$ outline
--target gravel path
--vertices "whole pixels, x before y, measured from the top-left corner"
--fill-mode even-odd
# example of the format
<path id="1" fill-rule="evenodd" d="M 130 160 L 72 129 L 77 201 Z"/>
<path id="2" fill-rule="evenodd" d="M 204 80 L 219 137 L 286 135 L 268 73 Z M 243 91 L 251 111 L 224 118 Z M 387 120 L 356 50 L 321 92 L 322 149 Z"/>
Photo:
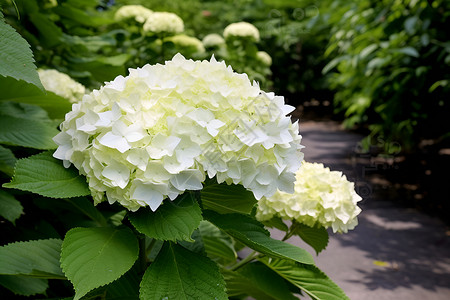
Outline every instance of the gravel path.
<path id="1" fill-rule="evenodd" d="M 357 183 L 357 190 L 364 199 L 360 204 L 363 210 L 359 218 L 359 224 L 356 229 L 346 234 L 330 234 L 330 241 L 327 249 L 315 258 L 317 265 L 341 287 L 352 300 L 381 300 L 385 299 L 406 300 L 450 300 L 450 230 L 441 222 L 413 209 L 397 207 L 392 202 L 384 201 L 372 193 L 371 183 L 365 182 L 364 171 L 373 168 L 369 159 L 356 165 L 354 153 L 361 136 L 341 130 L 338 124 L 330 121 L 322 122 L 301 122 L 300 130 L 303 137 L 302 144 L 306 146 L 304 150 L 306 160 L 312 162 L 322 162 L 333 170 L 343 171 L 349 179 Z M 303 243 L 297 238 L 291 238 L 289 242 L 304 247 L 313 254 L 313 249 Z M 279 239 L 281 234 L 273 232 Z"/>

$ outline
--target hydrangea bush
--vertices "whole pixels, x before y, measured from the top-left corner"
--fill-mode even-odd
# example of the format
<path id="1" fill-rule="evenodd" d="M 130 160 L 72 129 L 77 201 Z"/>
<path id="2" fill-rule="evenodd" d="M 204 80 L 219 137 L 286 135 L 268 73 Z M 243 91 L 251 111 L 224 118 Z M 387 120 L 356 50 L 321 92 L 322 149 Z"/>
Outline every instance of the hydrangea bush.
<path id="1" fill-rule="evenodd" d="M 318 215 L 314 228 L 295 221 L 288 227 L 277 214 L 260 223 L 255 217 L 259 209 L 271 206 L 266 200 L 285 192 L 287 201 L 297 197 L 295 179 L 302 157 L 298 124 L 292 123 L 287 115 L 293 108 L 284 104 L 283 97 L 264 92 L 244 74 L 236 73 L 224 63 L 214 60 L 194 61 L 177 54 L 171 61 L 130 69 L 128 77 L 119 76 L 71 104 L 69 97 L 45 92 L 33 62 L 33 56 L 26 41 L 5 22 L 0 12 L 0 36 L 9 36 L 8 42 L 2 45 L 2 56 L 11 57 L 0 70 L 0 86 L 3 92 L 0 104 L 0 168 L 2 183 L 0 191 L 0 210 L 3 244 L 0 248 L 0 282 L 2 297 L 9 299 L 24 297 L 66 299 L 242 299 L 250 296 L 256 299 L 295 299 L 306 293 L 313 299 L 348 299 L 342 290 L 315 265 L 312 255 L 303 249 L 270 237 L 267 227 L 275 227 L 287 233 L 284 239 L 296 234 L 320 253 L 326 246 L 329 237 Z M 353 188 L 325 172 L 307 194 L 326 186 L 325 179 L 338 193 L 328 195 L 330 200 L 346 194 L 337 187 Z M 342 211 L 348 211 L 347 202 L 336 201 L 332 209 L 342 219 Z M 245 246 L 253 250 L 247 257 L 239 251 Z M 58 86 L 63 90 L 71 84 L 66 80 Z M 59 131 L 55 128 L 63 120 Z"/>
<path id="2" fill-rule="evenodd" d="M 81 84 L 72 79 L 71 77 L 65 74 L 53 69 L 38 69 L 39 78 L 45 89 L 67 99 L 73 103 L 78 101 L 82 98 L 86 91 L 86 88 Z"/>
<path id="3" fill-rule="evenodd" d="M 178 55 L 164 65 L 147 65 L 142 68 L 130 69 L 130 75 L 126 77 L 119 76 L 113 81 L 85 96 L 81 102 L 75 105 L 61 125 L 61 132 L 53 139 L 59 146 L 53 157 L 64 160 L 67 167 L 72 162 L 87 178 L 96 203 L 103 202 L 105 193 L 109 203 L 118 202 L 132 211 L 147 205 L 155 212 L 164 198 L 174 199 L 186 190 L 200 190 L 206 174 L 211 178 L 216 177 L 218 182 L 241 184 L 259 199 L 263 196 L 272 196 L 278 189 L 293 193 L 294 172 L 299 168 L 302 155 L 299 151 L 301 137 L 298 133 L 298 123 L 292 124 L 286 115 L 292 111 L 293 107 L 285 105 L 282 97 L 262 92 L 256 83 L 251 84 L 246 74 L 236 74 L 222 62 L 218 62 L 213 58 L 209 61 L 198 61 L 186 60 L 182 55 Z"/>

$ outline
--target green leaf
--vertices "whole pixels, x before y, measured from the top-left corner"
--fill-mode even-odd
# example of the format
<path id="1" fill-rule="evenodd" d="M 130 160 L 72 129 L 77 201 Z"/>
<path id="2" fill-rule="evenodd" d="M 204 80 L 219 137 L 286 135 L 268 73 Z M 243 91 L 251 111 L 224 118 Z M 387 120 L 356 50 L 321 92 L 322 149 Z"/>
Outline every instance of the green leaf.
<path id="1" fill-rule="evenodd" d="M 14 293 L 20 295 L 27 296 L 31 296 L 37 294 L 43 294 L 48 287 L 48 280 L 44 279 L 34 278 L 23 276 L 0 275 L 0 285 L 1 285 L 10 290 Z"/>
<path id="2" fill-rule="evenodd" d="M 307 265 L 280 259 L 261 259 L 262 262 L 285 279 L 308 294 L 313 300 L 342 300 L 349 299 L 341 289 L 319 269 L 313 265 Z"/>
<path id="3" fill-rule="evenodd" d="M 0 89 L 3 93 L 0 93 L 0 101 L 11 101 L 36 105 L 46 110 L 51 119 L 64 119 L 65 114 L 71 110 L 72 104 L 66 99 L 48 91 L 44 92 L 33 85 L 21 80 L 17 80 L 11 77 L 4 78 L 0 77 Z"/>
<path id="4" fill-rule="evenodd" d="M 15 220 L 18 219 L 23 212 L 23 208 L 20 202 L 17 200 L 10 194 L 2 190 L 0 190 L 0 216 L 1 216 L 7 220 L 15 224 Z"/>
<path id="5" fill-rule="evenodd" d="M 77 170 L 73 167 L 68 169 L 64 168 L 62 162 L 52 157 L 52 152 L 44 152 L 27 158 L 18 160 L 16 164 L 15 173 L 10 183 L 3 184 L 3 187 L 12 188 L 35 193 L 48 197 L 55 198 L 66 198 L 89 195 L 90 193 L 85 177 L 78 174 Z"/>
<path id="6" fill-rule="evenodd" d="M 219 229 L 214 225 L 207 221 L 201 221 L 199 228 L 203 242 L 204 247 L 208 257 L 214 260 L 224 264 L 230 263 L 235 261 L 237 257 L 237 254 L 233 246 L 233 240 L 226 234 Z"/>
<path id="7" fill-rule="evenodd" d="M 419 57 L 419 53 L 415 48 L 411 47 L 403 47 L 405 48 L 395 49 L 394 48 L 393 52 L 401 53 L 414 57 Z"/>
<path id="8" fill-rule="evenodd" d="M 45 240 L 41 240 L 13 243 L 0 247 L 0 275 L 25 275 L 38 278 L 51 279 L 65 279 L 65 277 L 61 270 L 59 261 L 61 245 L 62 241 L 58 239 L 49 239 Z"/>
<path id="9" fill-rule="evenodd" d="M 106 219 L 100 211 L 100 210 L 95 207 L 92 201 L 84 197 L 79 197 L 75 198 L 65 199 L 67 202 L 71 204 L 74 208 L 82 213 L 101 226 L 105 226 L 107 225 L 107 221 Z"/>
<path id="10" fill-rule="evenodd" d="M 39 36 L 39 40 L 45 48 L 51 48 L 61 43 L 62 31 L 60 27 L 59 27 L 46 15 L 36 12 L 37 13 L 32 13 L 28 15 L 29 19 L 38 30 Z"/>
<path id="11" fill-rule="evenodd" d="M 103 228 L 75 228 L 68 231 L 62 244 L 61 261 L 61 266 L 68 279 L 73 283 L 76 292 L 74 300 L 79 299 L 91 290 L 107 284 L 119 278 L 132 267 L 138 256 L 139 248 L 137 239 L 131 230 L 127 228 L 120 229 L 101 227 Z"/>
<path id="12" fill-rule="evenodd" d="M 307 264 L 313 264 L 314 261 L 311 255 L 305 250 L 290 244 L 274 239 L 270 238 L 268 231 L 264 229 L 263 225 L 254 219 L 248 216 L 239 214 L 229 214 L 221 215 L 212 211 L 204 211 L 204 217 L 219 228 L 234 238 L 249 247 L 259 252 L 271 257 L 290 259 L 299 262 Z"/>
<path id="13" fill-rule="evenodd" d="M 197 229 L 202 219 L 201 210 L 197 202 L 194 198 L 192 193 L 186 192 L 173 201 L 165 200 L 161 206 L 153 213 L 148 207 L 139 209 L 137 212 L 129 213 L 128 218 L 136 229 L 149 237 L 162 240 L 172 240 L 170 241 L 183 240 L 192 241 L 191 236 L 194 230 Z"/>
<path id="14" fill-rule="evenodd" d="M 201 191 L 201 200 L 204 209 L 210 209 L 220 213 L 242 213 L 246 214 L 250 213 L 255 203 L 257 202 L 252 193 L 240 185 L 229 185 L 225 184 L 207 184 Z"/>
<path id="15" fill-rule="evenodd" d="M 186 299 L 228 299 L 225 290 L 225 283 L 217 265 L 208 258 L 190 251 L 178 245 L 168 242 L 163 247 L 155 260 L 146 271 L 141 282 L 140 298 L 148 300 L 155 299 L 175 299 L 179 300 Z"/>
<path id="16" fill-rule="evenodd" d="M 234 272 L 224 269 L 223 272 L 227 287 L 227 293 L 229 297 L 238 296 L 250 296 L 259 300 L 268 300 L 277 299 L 281 300 L 298 299 L 291 293 L 287 284 L 278 274 L 260 262 L 257 262 L 248 264 Z"/>
<path id="17" fill-rule="evenodd" d="M 11 150 L 0 145 L 0 170 L 9 176 L 12 176 L 14 172 L 14 167 L 17 160 L 16 158 Z"/>
<path id="18" fill-rule="evenodd" d="M 318 254 L 328 246 L 329 236 L 327 230 L 323 227 L 310 227 L 304 224 L 296 223 L 295 226 L 295 234 L 299 236 L 302 240 L 312 247 L 316 252 Z"/>
<path id="19" fill-rule="evenodd" d="M 272 228 L 276 228 L 282 231 L 286 232 L 290 229 L 288 227 L 283 221 L 280 217 L 275 216 L 269 220 L 261 222 L 266 226 Z"/>
<path id="20" fill-rule="evenodd" d="M 107 286 L 106 295 L 106 299 L 118 299 L 122 300 L 133 299 L 139 299 L 139 284 L 142 278 L 139 275 L 137 271 L 136 265 L 127 272 L 117 280 L 113 282 Z"/>
<path id="21" fill-rule="evenodd" d="M 48 122 L 14 117 L 0 114 L 0 128 L 2 129 L 0 132 L 0 143 L 17 146 L 29 147 L 43 150 L 54 149 L 58 146 L 51 139 L 59 132 L 53 124 Z"/>
<path id="22" fill-rule="evenodd" d="M 0 12 L 0 41 L 2 41 L 0 44 L 0 75 L 7 77 L 12 77 L 18 80 L 23 80 L 34 85 L 42 90 L 44 89 L 39 79 L 34 62 L 33 54 L 27 41 L 20 36 L 11 26 L 5 23 L 2 12 Z"/>

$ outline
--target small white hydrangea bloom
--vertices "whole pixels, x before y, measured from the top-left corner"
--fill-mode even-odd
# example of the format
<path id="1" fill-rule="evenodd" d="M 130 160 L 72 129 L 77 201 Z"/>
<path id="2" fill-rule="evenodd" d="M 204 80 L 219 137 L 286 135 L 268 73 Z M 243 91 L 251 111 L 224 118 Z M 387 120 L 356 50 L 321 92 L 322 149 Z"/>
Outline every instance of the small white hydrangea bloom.
<path id="1" fill-rule="evenodd" d="M 226 43 L 223 37 L 218 34 L 214 33 L 213 33 L 205 36 L 202 41 L 205 48 L 213 47 L 217 47 Z"/>
<path id="2" fill-rule="evenodd" d="M 226 39 L 227 39 L 233 36 L 238 37 L 246 37 L 254 39 L 255 41 L 259 41 L 260 38 L 259 31 L 255 26 L 247 22 L 236 22 L 238 23 L 233 23 L 229 25 L 224 29 L 224 33 L 223 34 L 225 38 Z"/>
<path id="3" fill-rule="evenodd" d="M 173 13 L 167 12 L 154 12 L 147 20 L 144 24 L 143 29 L 144 31 L 148 31 L 156 33 L 164 32 L 171 33 L 179 33 L 184 31 L 184 24 L 182 19 L 177 15 Z"/>
<path id="4" fill-rule="evenodd" d="M 355 191 L 353 182 L 349 182 L 343 172 L 331 171 L 322 164 L 304 162 L 296 174 L 295 193 L 289 194 L 282 192 L 277 192 L 271 197 L 263 197 L 258 203 L 258 207 L 256 218 L 261 221 L 270 220 L 274 215 L 286 220 L 294 220 L 312 227 L 318 223 L 325 228 L 332 227 L 333 232 L 346 232 L 354 228 L 358 224 L 357 215 L 362 211 L 356 204 L 362 199 Z"/>
<path id="5" fill-rule="evenodd" d="M 69 76 L 56 70 L 52 69 L 38 69 L 39 77 L 45 89 L 58 95 L 69 100 L 70 102 L 74 103 L 81 100 L 86 90 L 84 86 L 74 80 Z"/>
<path id="6" fill-rule="evenodd" d="M 267 52 L 263 51 L 258 51 L 256 54 L 257 59 L 263 63 L 263 64 L 267 66 L 271 66 L 272 64 L 272 59 L 270 55 Z"/>
<path id="7" fill-rule="evenodd" d="M 119 21 L 131 18 L 134 18 L 137 22 L 142 23 L 144 23 L 149 17 L 153 12 L 153 11 L 141 5 L 124 5 L 117 10 L 114 16 L 115 20 Z"/>
<path id="8" fill-rule="evenodd" d="M 205 49 L 202 42 L 198 39 L 194 37 L 187 36 L 187 35 L 182 34 L 180 35 L 176 35 L 169 38 L 168 39 L 168 40 L 181 47 L 186 48 L 191 48 L 196 50 L 196 52 L 205 52 Z"/>
<path id="9" fill-rule="evenodd" d="M 285 105 L 283 97 L 261 91 L 256 83 L 251 84 L 247 75 L 236 73 L 223 62 L 218 62 L 213 58 L 209 61 L 186 60 L 182 55 L 178 54 L 163 65 L 146 65 L 142 68 L 130 69 L 127 77 L 119 76 L 98 90 L 84 96 L 82 101 L 73 105 L 60 127 L 61 131 L 54 139 L 58 147 L 53 157 L 63 160 L 66 167 L 73 163 L 87 179 L 96 204 L 106 198 L 111 203 L 118 202 L 133 212 L 143 206 L 149 206 L 154 212 L 165 198 L 174 199 L 186 190 L 200 190 L 207 174 L 210 178 L 216 177 L 218 183 L 240 184 L 253 193 L 257 199 L 274 194 L 278 189 L 293 193 L 295 173 L 300 166 L 303 156 L 300 143 L 301 137 L 298 133 L 298 123 L 292 123 L 287 115 L 295 108 Z"/>

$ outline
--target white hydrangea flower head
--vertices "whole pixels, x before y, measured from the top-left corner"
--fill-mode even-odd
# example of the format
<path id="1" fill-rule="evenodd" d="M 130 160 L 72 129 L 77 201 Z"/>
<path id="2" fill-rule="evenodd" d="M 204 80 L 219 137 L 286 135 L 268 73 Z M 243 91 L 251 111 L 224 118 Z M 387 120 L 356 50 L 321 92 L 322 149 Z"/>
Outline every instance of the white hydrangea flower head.
<path id="1" fill-rule="evenodd" d="M 156 33 L 164 32 L 171 33 L 179 33 L 184 31 L 184 23 L 182 19 L 177 15 L 173 13 L 167 12 L 154 12 L 147 20 L 144 24 L 143 29 L 148 32 L 148 31 Z"/>
<path id="2" fill-rule="evenodd" d="M 114 16 L 115 20 L 119 21 L 128 19 L 133 18 L 138 22 L 140 23 L 144 23 L 150 16 L 153 12 L 153 11 L 141 5 L 124 5 L 117 10 Z"/>
<path id="3" fill-rule="evenodd" d="M 355 191 L 353 182 L 348 181 L 345 175 L 337 171 L 331 171 L 322 164 L 304 162 L 296 174 L 295 193 L 291 194 L 283 192 L 277 192 L 271 197 L 263 197 L 258 203 L 258 207 L 256 218 L 261 221 L 270 220 L 274 215 L 286 220 L 294 220 L 312 227 L 317 224 L 327 228 L 331 226 L 334 232 L 346 232 L 355 228 L 358 223 L 357 217 L 361 210 L 356 204 L 362 199 Z"/>
<path id="4" fill-rule="evenodd" d="M 213 47 L 217 47 L 226 43 L 223 37 L 218 34 L 214 33 L 213 33 L 205 36 L 202 41 L 204 46 L 204 47 L 208 48 Z"/>
<path id="5" fill-rule="evenodd" d="M 255 41 L 259 41 L 260 37 L 259 31 L 254 25 L 247 22 L 236 22 L 238 23 L 233 23 L 229 25 L 224 29 L 224 33 L 223 34 L 225 38 L 226 39 L 227 39 L 233 36 L 236 37 L 246 37 L 254 39 Z"/>
<path id="6" fill-rule="evenodd" d="M 81 100 L 86 91 L 85 87 L 81 84 L 72 79 L 71 77 L 65 74 L 53 69 L 38 69 L 39 77 L 45 89 L 67 99 L 73 103 L 77 102 Z"/>
<path id="7" fill-rule="evenodd" d="M 199 39 L 182 34 L 178 35 L 176 35 L 166 39 L 181 47 L 186 48 L 190 48 L 195 49 L 196 52 L 201 52 L 199 53 L 205 52 L 205 49 L 202 42 Z"/>
<path id="8" fill-rule="evenodd" d="M 206 177 L 216 178 L 219 183 L 240 184 L 253 193 L 257 199 L 274 194 L 278 189 L 293 193 L 295 173 L 300 166 L 303 155 L 300 143 L 301 137 L 298 133 L 298 123 L 292 123 L 287 115 L 295 108 L 285 105 L 283 97 L 261 91 L 258 85 L 250 82 L 247 75 L 236 73 L 223 62 L 218 62 L 212 57 L 210 61 L 199 61 L 187 60 L 178 53 L 163 65 L 146 65 L 142 68 L 130 69 L 128 77 L 119 76 L 98 90 L 84 96 L 82 101 L 73 105 L 60 127 L 61 131 L 54 139 L 58 147 L 53 157 L 63 160 L 66 167 L 73 163 L 87 179 L 96 204 L 106 199 L 111 203 L 117 202 L 133 212 L 143 206 L 156 210 L 165 198 L 174 199 L 186 190 L 200 190 Z"/>
<path id="9" fill-rule="evenodd" d="M 270 55 L 267 52 L 263 51 L 258 51 L 256 54 L 257 59 L 263 63 L 263 64 L 267 66 L 271 66 L 272 64 L 272 59 Z"/>

